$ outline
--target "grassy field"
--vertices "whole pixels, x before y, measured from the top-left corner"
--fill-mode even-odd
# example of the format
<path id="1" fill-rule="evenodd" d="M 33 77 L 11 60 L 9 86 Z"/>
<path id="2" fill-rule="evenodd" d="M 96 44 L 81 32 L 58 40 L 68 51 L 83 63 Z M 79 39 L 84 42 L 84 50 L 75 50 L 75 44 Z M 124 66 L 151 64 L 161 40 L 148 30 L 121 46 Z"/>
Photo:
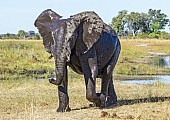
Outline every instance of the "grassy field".
<path id="1" fill-rule="evenodd" d="M 1 74 L 0 79 L 10 79 L 10 77 L 18 79 L 19 76 L 23 76 L 23 75 L 36 77 L 38 74 L 38 77 L 46 77 L 51 73 L 54 68 L 54 63 L 52 59 L 50 60 L 48 59 L 49 55 L 47 52 L 45 52 L 42 42 L 43 41 L 39 41 L 27 40 L 28 41 L 20 40 L 14 40 L 16 41 L 10 40 L 3 40 L 1 41 L 0 42 L 0 72 Z"/>
<path id="2" fill-rule="evenodd" d="M 43 41 L 26 40 L 28 41 L 20 40 L 1 40 L 0 43 L 0 79 L 10 79 L 10 77 L 18 79 L 19 76 L 29 76 L 42 78 L 47 78 L 53 74 L 54 66 L 54 60 L 52 59 L 48 59 L 49 55 L 44 49 L 42 42 Z M 164 53 L 170 54 L 170 48 L 169 50 L 170 42 L 170 41 L 166 40 L 121 40 L 122 50 L 120 55 L 119 60 L 114 72 L 115 76 L 137 75 L 145 75 L 166 74 L 170 74 L 170 69 L 167 69 L 159 67 L 155 65 L 154 66 L 154 61 L 157 60 L 158 56 L 149 54 L 149 52 Z M 144 46 L 139 46 L 142 45 Z"/>
<path id="3" fill-rule="evenodd" d="M 71 112 L 61 113 L 56 113 L 56 109 L 58 105 L 57 92 L 57 87 L 48 83 L 48 81 L 43 80 L 28 79 L 0 81 L 0 86 L 0 119 L 3 120 L 61 120 L 86 119 L 90 120 L 107 119 L 140 119 L 147 120 L 145 119 L 160 120 L 169 120 L 170 116 L 170 85 L 162 84 L 163 83 L 158 83 L 154 85 L 130 85 L 124 84 L 120 82 L 115 82 L 115 87 L 117 94 L 119 102 L 118 103 L 119 105 L 110 109 L 101 109 L 89 107 L 90 102 L 87 101 L 85 97 L 85 87 L 83 77 L 75 75 L 79 78 L 69 76 L 69 88 L 70 106 L 72 110 Z M 98 79 L 97 90 L 99 92 L 100 83 Z"/>
<path id="4" fill-rule="evenodd" d="M 162 40 L 121 40 L 122 50 L 119 59 L 118 63 L 115 70 L 116 73 L 122 75 L 147 75 L 166 74 L 170 74 L 170 69 L 168 69 L 162 68 L 156 65 L 154 65 L 156 60 L 160 57 L 159 55 L 149 54 L 152 53 L 163 53 L 170 54 L 170 48 L 169 50 L 170 42 L 170 41 Z"/>
<path id="5" fill-rule="evenodd" d="M 115 81 L 115 87 L 118 98 L 118 106 L 108 109 L 101 109 L 89 107 L 90 102 L 87 101 L 85 97 L 85 84 L 82 76 L 76 74 L 69 69 L 69 91 L 71 112 L 63 113 L 56 113 L 56 109 L 58 105 L 57 91 L 57 87 L 48 83 L 47 78 L 52 75 L 54 68 L 54 59 L 48 60 L 49 54 L 45 52 L 41 41 L 20 41 L 13 41 L 10 40 L 6 41 L 0 41 L 0 120 L 58 120 L 63 119 L 67 120 L 80 119 L 88 120 L 123 119 L 136 119 L 169 120 L 170 116 L 170 85 L 164 84 L 159 82 L 153 85 L 135 85 L 125 84 L 119 81 Z M 159 56 L 150 54 L 148 52 L 162 53 L 166 53 L 170 54 L 170 41 L 160 40 L 121 40 L 122 49 L 120 57 L 114 73 L 117 79 L 121 77 L 143 75 L 166 74 L 170 74 L 170 69 L 162 68 L 154 65 L 154 60 Z M 97 90 L 99 93 L 100 85 L 100 81 L 97 79 Z"/>

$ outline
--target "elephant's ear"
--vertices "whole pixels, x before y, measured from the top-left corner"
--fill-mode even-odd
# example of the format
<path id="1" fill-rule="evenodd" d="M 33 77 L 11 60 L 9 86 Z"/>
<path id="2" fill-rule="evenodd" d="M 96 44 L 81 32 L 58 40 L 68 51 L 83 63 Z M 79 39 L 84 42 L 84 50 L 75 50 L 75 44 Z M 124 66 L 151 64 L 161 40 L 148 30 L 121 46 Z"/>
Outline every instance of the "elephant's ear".
<path id="1" fill-rule="evenodd" d="M 103 24 L 101 25 L 102 24 L 97 24 L 93 22 L 89 21 L 85 21 L 83 24 L 83 40 L 88 50 L 94 45 L 92 44 L 95 44 L 98 40 L 99 39 L 104 28 Z"/>
<path id="2" fill-rule="evenodd" d="M 52 26 L 51 26 L 54 21 L 57 21 L 62 17 L 50 9 L 46 9 L 48 10 L 43 11 L 38 17 L 35 21 L 34 25 L 38 28 L 39 32 L 43 38 L 43 43 L 45 48 L 47 52 L 51 53 L 52 52 L 52 48 L 51 48 L 54 43 L 54 41 L 52 35 L 52 28 L 53 30 Z"/>
<path id="3" fill-rule="evenodd" d="M 103 21 L 95 12 L 91 11 L 87 11 L 85 12 L 84 12 L 77 14 L 73 16 L 70 17 L 73 19 L 77 22 L 78 20 L 79 24 L 78 35 L 78 40 L 76 42 L 78 45 L 76 47 L 77 54 L 82 54 L 88 51 L 99 39 L 105 27 L 105 23 Z"/>

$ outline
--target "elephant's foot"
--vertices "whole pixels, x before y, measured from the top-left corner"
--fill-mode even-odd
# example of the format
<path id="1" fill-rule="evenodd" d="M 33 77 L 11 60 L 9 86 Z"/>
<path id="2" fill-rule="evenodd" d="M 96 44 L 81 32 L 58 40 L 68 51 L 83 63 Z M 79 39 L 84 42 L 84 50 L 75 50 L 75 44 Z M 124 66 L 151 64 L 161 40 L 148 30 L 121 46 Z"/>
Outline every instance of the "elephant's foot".
<path id="1" fill-rule="evenodd" d="M 71 108 L 68 106 L 64 107 L 66 106 L 59 106 L 59 109 L 58 107 L 57 112 L 67 112 L 71 111 Z"/>
<path id="2" fill-rule="evenodd" d="M 91 107 L 101 107 L 101 102 L 100 97 L 101 93 L 96 93 L 98 98 L 98 100 L 94 102 L 93 103 L 93 104 L 88 105 Z"/>
<path id="3" fill-rule="evenodd" d="M 90 104 L 90 107 L 94 107 L 105 108 L 109 108 L 117 105 L 117 97 L 111 96 L 106 96 L 106 95 L 101 93 L 97 93 L 97 95 L 100 99 L 97 101 L 93 102 L 93 104 Z"/>
<path id="4" fill-rule="evenodd" d="M 49 82 L 52 84 L 56 85 L 60 85 L 61 83 L 61 81 L 60 81 L 55 78 L 49 78 Z"/>
<path id="5" fill-rule="evenodd" d="M 100 108 L 105 108 L 106 106 L 107 99 L 105 94 L 101 94 L 100 97 L 100 99 L 101 103 Z"/>
<path id="6" fill-rule="evenodd" d="M 101 106 L 101 102 L 100 99 L 97 101 L 93 102 L 93 104 L 90 104 L 90 107 L 100 107 Z"/>
<path id="7" fill-rule="evenodd" d="M 117 105 L 117 97 L 111 96 L 107 96 L 107 98 L 105 106 L 107 108 L 109 108 Z"/>
<path id="8" fill-rule="evenodd" d="M 102 108 L 107 108 L 115 106 L 117 103 L 117 97 L 111 96 L 106 96 L 106 95 L 101 93 L 97 93 L 97 95 L 100 99 L 100 103 L 98 104 L 94 103 L 94 106 Z"/>

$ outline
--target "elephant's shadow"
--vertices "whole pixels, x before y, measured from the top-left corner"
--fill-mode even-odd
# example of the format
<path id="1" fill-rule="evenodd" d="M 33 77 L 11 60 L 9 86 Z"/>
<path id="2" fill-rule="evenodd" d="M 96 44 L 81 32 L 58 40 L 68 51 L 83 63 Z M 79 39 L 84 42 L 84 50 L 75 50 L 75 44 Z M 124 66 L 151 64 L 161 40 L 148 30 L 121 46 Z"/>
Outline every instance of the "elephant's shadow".
<path id="1" fill-rule="evenodd" d="M 115 106 L 131 105 L 141 103 L 149 103 L 160 102 L 169 101 L 170 99 L 170 97 L 150 97 L 148 98 L 143 98 L 135 99 L 131 99 L 127 100 L 129 99 L 125 100 L 118 100 L 118 105 Z"/>
<path id="2" fill-rule="evenodd" d="M 106 109 L 110 109 L 115 107 L 119 107 L 125 105 L 131 105 L 141 103 L 152 103 L 159 102 L 170 101 L 170 97 L 148 97 L 150 98 L 145 98 L 133 99 L 119 100 L 118 100 L 117 104 L 112 106 Z M 88 109 L 92 107 L 91 103 L 88 107 L 86 107 L 71 109 L 74 111 L 75 110 Z"/>

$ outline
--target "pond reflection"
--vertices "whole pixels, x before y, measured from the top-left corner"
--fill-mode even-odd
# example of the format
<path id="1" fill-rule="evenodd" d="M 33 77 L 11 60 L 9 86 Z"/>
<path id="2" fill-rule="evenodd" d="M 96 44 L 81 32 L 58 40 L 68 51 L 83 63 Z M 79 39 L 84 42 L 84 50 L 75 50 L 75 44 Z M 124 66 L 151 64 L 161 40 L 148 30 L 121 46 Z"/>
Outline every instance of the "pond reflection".
<path id="1" fill-rule="evenodd" d="M 164 67 L 166 68 L 170 68 L 170 56 L 166 57 L 163 58 L 164 62 Z"/>
<path id="2" fill-rule="evenodd" d="M 170 56 L 165 56 L 167 57 L 162 57 L 155 60 L 155 65 L 161 67 L 166 68 L 170 68 Z"/>
<path id="3" fill-rule="evenodd" d="M 153 79 L 147 80 L 141 80 L 137 79 L 129 80 L 123 80 L 124 83 L 133 84 L 153 84 L 158 82 L 158 81 L 162 83 L 169 84 L 170 84 L 170 75 L 163 75 L 161 76 L 153 76 Z"/>

